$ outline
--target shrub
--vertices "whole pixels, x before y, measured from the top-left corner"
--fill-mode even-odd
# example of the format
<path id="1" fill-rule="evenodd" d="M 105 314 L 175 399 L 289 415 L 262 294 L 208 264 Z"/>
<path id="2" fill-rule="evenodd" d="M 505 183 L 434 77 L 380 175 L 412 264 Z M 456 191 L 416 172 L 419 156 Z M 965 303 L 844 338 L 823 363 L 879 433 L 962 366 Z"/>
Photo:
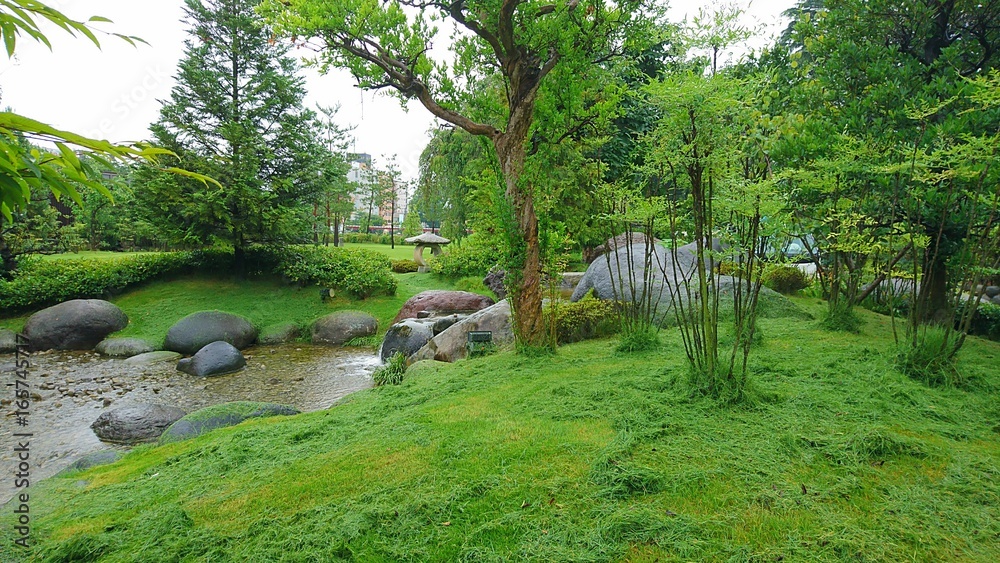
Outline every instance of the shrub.
<path id="1" fill-rule="evenodd" d="M 87 298 L 104 298 L 152 280 L 195 270 L 229 269 L 232 264 L 232 255 L 223 251 L 211 250 L 190 252 L 175 252 L 127 256 L 110 259 L 86 259 L 49 261 L 36 258 L 24 260 L 12 279 L 0 281 L 0 309 L 8 314 L 52 305 L 72 299 Z"/>
<path id="2" fill-rule="evenodd" d="M 405 259 L 401 260 L 391 260 L 391 268 L 394 273 L 410 273 L 418 271 L 418 266 L 416 262 L 412 260 Z"/>
<path id="3" fill-rule="evenodd" d="M 401 383 L 406 369 L 406 357 L 401 353 L 397 352 L 391 356 L 386 364 L 380 367 L 373 372 L 372 377 L 377 386 L 388 385 L 397 385 Z"/>
<path id="4" fill-rule="evenodd" d="M 900 342 L 896 357 L 896 367 L 903 373 L 930 386 L 953 386 L 962 384 L 961 376 L 955 366 L 954 356 L 946 353 L 951 344 L 949 338 L 958 338 L 958 334 L 936 326 L 921 326 L 916 339 L 907 338 Z"/>
<path id="5" fill-rule="evenodd" d="M 591 293 L 577 302 L 560 302 L 555 311 L 556 335 L 559 343 L 569 343 L 594 338 L 609 336 L 617 333 L 619 328 L 615 302 L 596 299 Z M 551 319 L 552 304 L 545 315 L 546 321 Z"/>
<path id="6" fill-rule="evenodd" d="M 784 265 L 773 265 L 764 270 L 762 281 L 763 285 L 773 290 L 783 294 L 792 294 L 810 286 L 810 281 L 804 272 L 797 267 Z"/>
<path id="7" fill-rule="evenodd" d="M 497 262 L 498 253 L 495 248 L 474 235 L 465 239 L 461 245 L 449 247 L 447 252 L 434 258 L 431 264 L 432 272 L 449 277 L 484 277 Z"/>
<path id="8" fill-rule="evenodd" d="M 455 290 L 482 294 L 493 297 L 492 292 L 485 286 L 482 277 L 464 277 L 455 281 L 454 286 Z"/>
<path id="9" fill-rule="evenodd" d="M 255 247 L 254 253 L 259 264 L 277 263 L 273 271 L 296 283 L 317 285 L 346 292 L 361 299 L 380 294 L 392 295 L 396 292 L 397 283 L 390 270 L 391 266 L 389 258 L 380 253 L 364 249 L 350 249 L 331 247 Z"/>
<path id="10" fill-rule="evenodd" d="M 1000 305 L 989 303 L 981 303 L 977 308 L 976 312 L 973 316 L 968 333 L 993 340 L 1000 340 Z M 959 307 L 955 317 L 960 318 L 962 310 L 965 305 L 964 301 L 959 304 Z"/>

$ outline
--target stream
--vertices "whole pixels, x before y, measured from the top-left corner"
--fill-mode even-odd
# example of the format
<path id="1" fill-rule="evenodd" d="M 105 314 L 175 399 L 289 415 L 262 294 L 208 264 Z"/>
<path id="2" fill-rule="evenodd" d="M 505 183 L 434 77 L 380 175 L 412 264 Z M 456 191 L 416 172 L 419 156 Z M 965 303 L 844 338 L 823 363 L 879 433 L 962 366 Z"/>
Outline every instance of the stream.
<path id="1" fill-rule="evenodd" d="M 347 394 L 372 387 L 371 373 L 379 364 L 378 356 L 368 349 L 334 348 L 303 343 L 257 346 L 244 351 L 248 366 L 235 373 L 209 378 L 191 376 L 176 370 L 176 361 L 137 366 L 91 352 L 48 351 L 32 354 L 28 378 L 32 394 L 28 429 L 18 427 L 13 403 L 14 354 L 0 355 L 0 375 L 4 383 L 0 395 L 0 412 L 3 418 L 0 428 L 0 473 L 7 476 L 0 481 L 0 506 L 15 493 L 13 472 L 17 469 L 14 432 L 30 432 L 30 483 L 54 475 L 84 454 L 110 448 L 129 450 L 128 446 L 108 444 L 100 441 L 89 426 L 104 411 L 145 403 L 157 403 L 179 407 L 189 413 L 210 405 L 241 400 L 279 403 L 293 406 L 304 412 L 326 409 Z"/>

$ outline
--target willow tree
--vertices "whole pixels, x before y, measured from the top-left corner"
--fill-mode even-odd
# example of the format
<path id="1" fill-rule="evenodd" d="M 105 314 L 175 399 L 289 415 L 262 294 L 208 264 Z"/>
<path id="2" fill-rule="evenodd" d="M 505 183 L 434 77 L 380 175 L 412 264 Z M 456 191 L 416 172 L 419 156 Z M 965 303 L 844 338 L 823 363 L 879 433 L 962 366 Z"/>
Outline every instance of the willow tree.
<path id="1" fill-rule="evenodd" d="M 618 54 L 627 37 L 643 37 L 633 26 L 644 22 L 638 15 L 648 0 L 555 0 L 548 2 L 513 0 L 264 0 L 260 9 L 275 29 L 316 52 L 316 62 L 325 70 L 334 67 L 350 70 L 362 89 L 388 89 L 404 102 L 414 98 L 437 118 L 490 141 L 494 150 L 513 229 L 519 236 L 509 271 L 515 281 L 510 289 L 515 317 L 515 332 L 521 344 L 540 347 L 546 342 L 541 311 L 541 255 L 536 198 L 540 185 L 523 174 L 529 155 L 544 152 L 544 146 L 572 137 L 607 107 L 600 102 L 601 84 L 591 78 L 601 63 Z M 548 97 L 561 100 L 555 109 L 565 115 L 562 132 L 537 126 L 538 109 Z M 454 30 L 450 43 L 451 60 L 443 63 L 428 56 L 441 22 Z"/>

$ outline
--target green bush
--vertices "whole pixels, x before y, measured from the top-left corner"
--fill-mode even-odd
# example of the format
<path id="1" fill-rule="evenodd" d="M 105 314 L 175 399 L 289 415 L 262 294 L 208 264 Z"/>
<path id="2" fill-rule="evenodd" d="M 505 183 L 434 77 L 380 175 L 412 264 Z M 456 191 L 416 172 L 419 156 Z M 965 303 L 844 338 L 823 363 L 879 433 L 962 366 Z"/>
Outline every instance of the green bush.
<path id="1" fill-rule="evenodd" d="M 432 272 L 444 276 L 458 278 L 475 276 L 484 277 L 497 262 L 499 255 L 495 248 L 474 235 L 465 239 L 461 245 L 450 246 L 446 252 L 435 257 L 431 264 Z"/>
<path id="2" fill-rule="evenodd" d="M 773 265 L 765 269 L 762 278 L 762 282 L 764 286 L 783 294 L 792 294 L 808 287 L 812 284 L 804 272 L 797 267 L 784 265 Z"/>
<path id="3" fill-rule="evenodd" d="M 555 310 L 555 319 L 557 340 L 561 343 L 569 343 L 589 339 L 609 336 L 617 333 L 619 328 L 615 302 L 597 299 L 591 294 L 576 302 L 559 302 Z M 552 319 L 552 306 L 551 303 L 545 315 L 546 320 Z"/>
<path id="4" fill-rule="evenodd" d="M 454 282 L 454 286 L 455 290 L 483 294 L 491 297 L 495 297 L 493 293 L 484 285 L 482 277 L 474 276 L 460 278 Z"/>
<path id="5" fill-rule="evenodd" d="M 989 303 L 981 303 L 977 308 L 976 312 L 973 317 L 969 329 L 969 334 L 975 335 L 994 340 L 1000 340 L 1000 305 Z M 959 305 L 956 317 L 959 318 L 966 302 L 962 301 Z"/>
<path id="6" fill-rule="evenodd" d="M 346 292 L 357 298 L 363 299 L 378 294 L 392 295 L 396 292 L 397 283 L 391 272 L 391 264 L 389 258 L 380 253 L 364 249 L 350 249 L 331 247 L 257 247 L 254 253 L 258 262 L 262 264 L 277 262 L 274 272 L 282 275 L 292 282 L 304 284 L 313 284 Z"/>
<path id="7" fill-rule="evenodd" d="M 407 367 L 405 356 L 401 353 L 397 352 L 390 357 L 387 363 L 376 370 L 372 375 L 374 381 L 377 386 L 388 385 L 397 385 L 401 383 Z"/>
<path id="8" fill-rule="evenodd" d="M 175 252 L 126 256 L 110 259 L 44 260 L 36 258 L 24 260 L 11 280 L 0 280 L 0 310 L 7 314 L 49 306 L 72 299 L 89 298 L 104 298 L 149 281 L 167 276 L 198 270 L 228 270 L 232 265 L 232 255 L 223 251 L 211 250 L 190 252 Z"/>
<path id="9" fill-rule="evenodd" d="M 418 271 L 418 264 L 412 260 L 404 259 L 402 260 L 392 260 L 391 265 L 392 271 L 396 273 L 410 273 Z"/>

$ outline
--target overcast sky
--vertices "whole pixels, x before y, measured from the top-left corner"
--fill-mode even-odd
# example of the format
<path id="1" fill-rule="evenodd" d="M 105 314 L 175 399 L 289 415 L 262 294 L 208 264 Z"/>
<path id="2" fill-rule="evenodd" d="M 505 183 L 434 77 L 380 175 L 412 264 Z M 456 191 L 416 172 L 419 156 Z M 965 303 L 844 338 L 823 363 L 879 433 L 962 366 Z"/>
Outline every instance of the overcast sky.
<path id="1" fill-rule="evenodd" d="M 103 38 L 101 50 L 84 39 L 74 39 L 56 29 L 47 32 L 54 50 L 21 38 L 14 59 L 0 63 L 1 105 L 64 130 L 116 141 L 147 140 L 149 124 L 157 119 L 161 100 L 168 99 L 186 36 L 180 0 L 51 0 L 46 3 L 79 20 L 96 14 L 112 19 L 115 24 L 101 26 L 119 33 L 142 37 L 150 44 L 134 47 L 112 37 Z M 333 71 L 325 77 L 306 69 L 307 106 L 340 104 L 339 123 L 354 126 L 355 151 L 371 153 L 378 162 L 395 155 L 403 176 L 408 179 L 416 177 L 419 155 L 429 139 L 428 132 L 435 122 L 418 102 L 410 102 L 408 112 L 393 98 L 355 88 L 353 79 L 345 72 Z M 747 12 L 772 30 L 777 29 L 781 12 L 794 4 L 794 0 L 755 0 Z M 672 13 L 677 20 L 697 12 L 699 6 L 711 4 L 703 0 L 673 3 Z"/>

